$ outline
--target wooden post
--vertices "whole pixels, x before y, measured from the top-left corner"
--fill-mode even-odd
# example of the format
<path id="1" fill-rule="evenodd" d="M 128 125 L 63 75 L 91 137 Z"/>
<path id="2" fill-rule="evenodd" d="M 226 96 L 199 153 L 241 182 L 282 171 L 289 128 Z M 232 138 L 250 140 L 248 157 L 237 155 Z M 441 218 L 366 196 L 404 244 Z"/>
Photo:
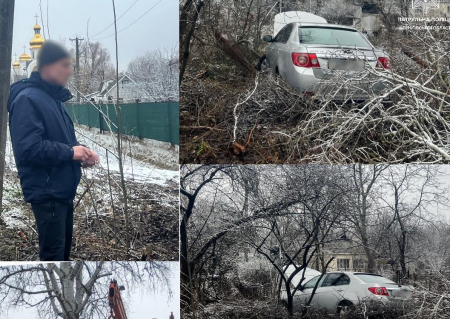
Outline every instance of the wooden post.
<path id="1" fill-rule="evenodd" d="M 76 78 L 77 96 L 77 102 L 79 105 L 81 100 L 80 97 L 80 79 L 79 72 L 80 58 L 79 47 L 79 43 L 84 40 L 77 37 L 74 39 L 70 39 L 70 41 L 75 41 L 76 47 L 76 72 L 75 76 Z"/>
<path id="2" fill-rule="evenodd" d="M 103 112 L 103 104 L 99 104 L 99 109 L 100 107 L 99 114 L 99 125 L 100 133 L 103 134 L 104 132 L 104 120 L 102 112 Z"/>

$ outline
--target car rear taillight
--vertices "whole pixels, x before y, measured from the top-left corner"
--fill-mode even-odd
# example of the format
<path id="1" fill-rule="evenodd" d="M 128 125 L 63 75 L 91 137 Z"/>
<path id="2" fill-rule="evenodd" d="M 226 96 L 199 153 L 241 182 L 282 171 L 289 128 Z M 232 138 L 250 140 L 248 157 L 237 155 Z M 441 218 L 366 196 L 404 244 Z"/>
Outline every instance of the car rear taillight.
<path id="1" fill-rule="evenodd" d="M 371 287 L 367 289 L 372 293 L 376 295 L 389 296 L 387 289 L 384 287 Z"/>
<path id="2" fill-rule="evenodd" d="M 392 60 L 388 57 L 379 57 L 378 60 L 377 64 L 377 68 L 391 69 L 392 67 Z"/>
<path id="3" fill-rule="evenodd" d="M 320 65 L 318 60 L 316 54 L 312 53 L 292 53 L 292 60 L 294 65 L 296 66 L 308 68 L 320 68 Z"/>

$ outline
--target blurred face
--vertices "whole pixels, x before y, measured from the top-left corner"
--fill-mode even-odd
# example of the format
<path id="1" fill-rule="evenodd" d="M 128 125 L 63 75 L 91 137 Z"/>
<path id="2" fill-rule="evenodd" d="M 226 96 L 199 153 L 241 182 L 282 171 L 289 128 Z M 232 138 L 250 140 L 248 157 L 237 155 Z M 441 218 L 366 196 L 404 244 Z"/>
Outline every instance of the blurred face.
<path id="1" fill-rule="evenodd" d="M 40 71 L 41 78 L 50 83 L 61 86 L 66 86 L 70 77 L 72 74 L 71 58 L 67 58 L 61 59 L 51 64 L 43 66 Z"/>

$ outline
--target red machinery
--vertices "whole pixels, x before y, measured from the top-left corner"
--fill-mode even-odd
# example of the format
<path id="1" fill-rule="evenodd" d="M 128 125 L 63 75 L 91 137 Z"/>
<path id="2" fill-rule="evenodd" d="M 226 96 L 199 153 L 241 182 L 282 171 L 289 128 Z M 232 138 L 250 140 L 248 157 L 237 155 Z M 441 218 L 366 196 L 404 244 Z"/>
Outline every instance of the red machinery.
<path id="1" fill-rule="evenodd" d="M 110 315 L 108 319 L 127 319 L 127 317 L 120 293 L 120 291 L 124 290 L 126 289 L 122 286 L 118 286 L 116 280 L 111 280 L 109 288 L 108 298 L 109 304 L 111 311 Z"/>

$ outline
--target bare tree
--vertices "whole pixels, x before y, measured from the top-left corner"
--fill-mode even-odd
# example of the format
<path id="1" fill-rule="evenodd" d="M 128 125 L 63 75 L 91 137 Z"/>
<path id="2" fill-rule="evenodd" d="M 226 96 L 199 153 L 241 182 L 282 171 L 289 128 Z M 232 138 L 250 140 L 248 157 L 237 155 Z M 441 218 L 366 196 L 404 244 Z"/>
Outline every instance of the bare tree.
<path id="1" fill-rule="evenodd" d="M 364 166 L 360 164 L 351 165 L 351 173 L 354 189 L 355 191 L 349 194 L 349 198 L 353 205 L 352 209 L 348 213 L 348 221 L 352 226 L 355 231 L 356 235 L 360 241 L 367 258 L 367 271 L 374 273 L 376 272 L 375 252 L 377 244 L 381 240 L 383 235 L 381 234 L 376 238 L 371 238 L 370 225 L 374 223 L 376 208 L 376 204 L 372 199 L 380 194 L 377 190 L 380 183 L 381 175 L 386 169 L 387 165 L 376 165 Z"/>
<path id="2" fill-rule="evenodd" d="M 167 263 L 157 262 L 83 262 L 66 262 L 58 264 L 53 263 L 30 265 L 0 267 L 0 310 L 4 313 L 24 306 L 36 308 L 41 318 L 57 317 L 65 319 L 76 319 L 83 318 L 90 319 L 108 316 L 109 308 L 106 298 L 109 280 L 114 278 L 127 287 L 130 293 L 137 289 L 148 293 L 161 292 L 167 293 L 168 299 L 171 295 L 170 280 L 172 270 Z"/>
<path id="3" fill-rule="evenodd" d="M 259 254 L 265 256 L 282 278 L 283 284 L 289 292 L 291 303 L 288 305 L 292 311 L 292 297 L 299 288 L 289 289 L 292 278 L 306 268 L 321 250 L 321 246 L 334 236 L 330 232 L 345 210 L 341 200 L 349 188 L 339 171 L 333 172 L 328 167 L 266 167 L 248 166 L 244 168 L 237 166 L 183 166 L 181 182 L 182 206 L 182 217 L 180 229 L 181 241 L 182 298 L 186 306 L 196 307 L 192 301 L 204 298 L 198 288 L 202 284 L 204 276 L 209 276 L 217 267 L 217 260 L 233 245 L 239 251 L 244 249 L 242 239 Z M 287 258 L 285 264 L 280 264 L 278 257 L 270 253 L 274 246 L 278 246 L 282 255 Z M 284 265 L 297 267 L 294 274 L 284 275 Z M 321 265 L 325 268 L 326 261 Z"/>
<path id="4" fill-rule="evenodd" d="M 111 60 L 110 55 L 107 49 L 102 47 L 101 42 L 91 42 L 89 40 L 82 42 L 80 49 L 80 91 L 85 95 L 97 92 L 102 81 L 113 78 L 115 72 L 114 67 L 110 60 Z"/>
<path id="5" fill-rule="evenodd" d="M 180 53 L 182 52 L 181 58 L 180 75 L 179 80 L 180 84 L 183 79 L 189 58 L 191 41 L 195 31 L 197 21 L 199 17 L 199 14 L 205 3 L 204 1 L 200 1 L 195 5 L 193 0 L 186 0 L 180 12 L 180 37 L 182 45 L 180 48 Z M 190 30 L 186 31 L 188 20 L 189 12 L 191 11 L 192 17 L 189 22 L 190 24 L 189 29 Z"/>
<path id="6" fill-rule="evenodd" d="M 430 222 L 431 218 L 435 213 L 431 209 L 439 204 L 447 204 L 448 199 L 446 195 L 447 190 L 441 187 L 437 178 L 440 168 L 436 166 L 428 165 L 407 165 L 403 166 L 390 166 L 385 177 L 384 188 L 390 195 L 380 197 L 386 205 L 388 220 L 386 227 L 392 237 L 394 253 L 397 257 L 395 261 L 400 265 L 402 276 L 406 276 L 408 272 L 408 253 L 411 247 L 411 242 L 420 227 Z"/>
<path id="7" fill-rule="evenodd" d="M 299 168 L 289 166 L 280 170 L 285 171 L 287 185 L 297 196 L 298 204 L 285 209 L 284 216 L 273 215 L 269 216 L 256 226 L 256 231 L 249 233 L 248 240 L 253 248 L 270 262 L 280 276 L 280 285 L 283 285 L 287 294 L 287 307 L 290 313 L 293 314 L 293 299 L 295 295 L 301 288 L 304 281 L 304 275 L 307 268 L 312 266 L 316 261 L 320 261 L 320 269 L 325 273 L 329 264 L 333 260 L 332 256 L 325 257 L 322 252 L 322 246 L 338 240 L 338 235 L 334 230 L 347 210 L 347 206 L 342 201 L 351 188 L 346 182 L 339 169 L 333 170 L 326 167 L 310 167 L 306 166 Z M 297 275 L 301 275 L 301 279 L 296 286 L 291 286 L 293 280 Z M 294 268 L 292 272 L 286 273 L 288 267 Z M 274 247 L 278 251 L 274 254 Z"/>
<path id="8" fill-rule="evenodd" d="M 126 238 L 126 242 L 127 250 L 130 250 L 131 240 L 129 231 L 130 229 L 130 221 L 128 209 L 128 200 L 127 187 L 124 174 L 123 153 L 122 145 L 121 108 L 119 103 L 120 99 L 119 88 L 120 86 L 118 85 L 119 81 L 119 57 L 118 53 L 119 51 L 117 35 L 117 22 L 116 15 L 115 4 L 114 0 L 112 0 L 114 20 L 115 34 L 116 76 L 116 86 L 117 94 L 115 106 L 116 115 L 117 133 L 117 147 L 119 164 L 119 168 L 121 179 L 121 185 L 123 197 L 124 208 L 123 210 L 125 218 Z"/>
<path id="9" fill-rule="evenodd" d="M 193 257 L 190 256 L 188 242 L 188 224 L 194 212 L 194 208 L 197 198 L 204 187 L 215 180 L 219 172 L 226 171 L 228 167 L 212 166 L 203 166 L 195 167 L 183 166 L 181 171 L 182 175 L 180 179 L 180 193 L 187 199 L 180 203 L 181 216 L 180 227 L 180 240 L 181 244 L 180 249 L 180 265 L 182 292 L 181 299 L 183 303 L 182 306 L 189 306 L 191 303 L 193 286 L 192 279 L 192 261 Z M 191 186 L 191 180 L 194 180 L 195 186 Z"/>
<path id="10" fill-rule="evenodd" d="M 139 88 L 140 91 L 144 97 L 148 97 L 158 102 L 171 101 L 177 101 L 179 98 L 179 74 L 178 51 L 178 47 L 177 50 L 165 51 L 158 50 L 150 52 L 146 52 L 145 54 L 134 59 L 128 64 L 128 72 Z"/>

